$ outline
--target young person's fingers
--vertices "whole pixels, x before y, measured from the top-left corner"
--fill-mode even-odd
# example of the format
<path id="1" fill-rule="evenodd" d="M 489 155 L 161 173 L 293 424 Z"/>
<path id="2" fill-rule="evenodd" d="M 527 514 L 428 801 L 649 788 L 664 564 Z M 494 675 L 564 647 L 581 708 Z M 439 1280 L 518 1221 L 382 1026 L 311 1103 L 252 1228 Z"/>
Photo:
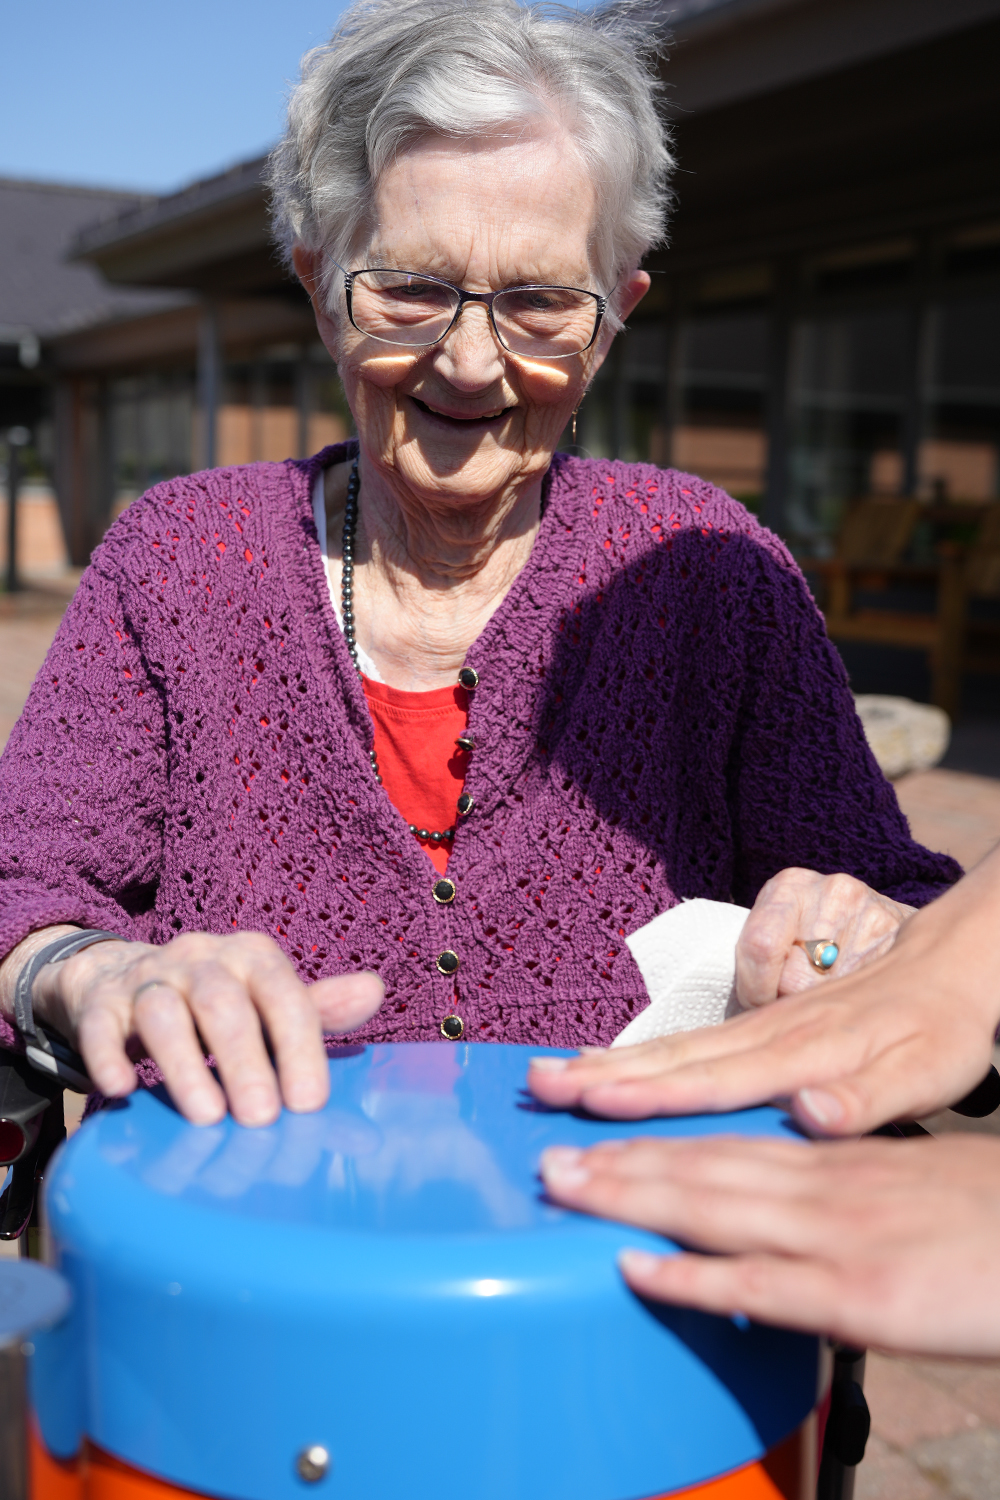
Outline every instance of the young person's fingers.
<path id="1" fill-rule="evenodd" d="M 767 1254 L 720 1257 L 683 1253 L 659 1256 L 640 1250 L 626 1250 L 618 1257 L 622 1273 L 631 1288 L 640 1296 L 725 1316 L 743 1316 L 766 1323 L 807 1332 L 824 1332 L 840 1338 L 850 1338 L 851 1320 L 843 1318 L 846 1277 L 838 1267 L 818 1260 L 798 1261 Z"/>
<path id="2" fill-rule="evenodd" d="M 837 1137 L 859 1135 L 877 1128 L 888 1120 L 925 1117 L 959 1101 L 982 1081 L 992 1063 L 992 1039 L 985 1032 L 961 1038 L 963 1045 L 953 1046 L 958 1037 L 945 1042 L 943 1050 L 936 1047 L 932 1036 L 906 1036 L 880 1050 L 869 1062 L 848 1073 L 796 1089 L 789 1099 L 790 1112 L 810 1134 Z"/>
<path id="3" fill-rule="evenodd" d="M 788 1190 L 786 1186 L 768 1190 L 766 1174 L 756 1174 L 751 1189 L 733 1185 L 730 1176 L 724 1186 L 689 1181 L 662 1173 L 657 1176 L 634 1177 L 610 1171 L 590 1170 L 585 1160 L 570 1162 L 550 1151 L 541 1162 L 542 1177 L 550 1197 L 566 1206 L 605 1218 L 634 1224 L 699 1248 L 725 1252 L 752 1251 L 799 1253 L 824 1246 L 829 1214 L 816 1192 Z"/>

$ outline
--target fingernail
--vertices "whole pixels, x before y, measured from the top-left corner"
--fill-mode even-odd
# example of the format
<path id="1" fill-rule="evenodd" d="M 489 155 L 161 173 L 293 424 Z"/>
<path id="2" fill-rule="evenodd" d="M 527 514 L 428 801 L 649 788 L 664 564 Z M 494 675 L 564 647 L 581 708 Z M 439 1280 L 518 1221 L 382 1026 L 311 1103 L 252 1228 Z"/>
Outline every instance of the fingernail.
<path id="1" fill-rule="evenodd" d="M 216 1106 L 208 1106 L 203 1109 L 193 1109 L 189 1111 L 187 1117 L 191 1123 L 199 1127 L 205 1127 L 218 1124 L 225 1117 L 225 1111 L 220 1109 Z"/>
<path id="2" fill-rule="evenodd" d="M 529 1066 L 541 1071 L 556 1072 L 566 1070 L 570 1058 L 554 1056 L 538 1056 L 529 1059 Z"/>
<path id="3" fill-rule="evenodd" d="M 660 1265 L 660 1257 L 646 1251 L 634 1249 L 627 1249 L 620 1252 L 617 1258 L 619 1266 L 626 1275 L 633 1275 L 640 1278 L 645 1278 L 654 1274 Z"/>
<path id="4" fill-rule="evenodd" d="M 542 1153 L 540 1165 L 542 1174 L 546 1181 L 559 1186 L 568 1187 L 579 1186 L 589 1180 L 590 1172 L 582 1165 L 584 1152 L 577 1148 L 555 1146 L 548 1148 Z"/>
<path id="5" fill-rule="evenodd" d="M 798 1091 L 796 1096 L 800 1104 L 809 1115 L 820 1125 L 829 1126 L 841 1123 L 846 1116 L 842 1103 L 837 1097 L 822 1089 L 806 1088 Z"/>

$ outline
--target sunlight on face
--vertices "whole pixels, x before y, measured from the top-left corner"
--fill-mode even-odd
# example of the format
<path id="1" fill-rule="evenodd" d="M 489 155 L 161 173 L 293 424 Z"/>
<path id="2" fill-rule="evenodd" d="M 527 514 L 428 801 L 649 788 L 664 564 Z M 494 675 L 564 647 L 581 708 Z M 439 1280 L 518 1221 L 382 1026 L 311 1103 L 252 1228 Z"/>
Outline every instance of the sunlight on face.
<path id="1" fill-rule="evenodd" d="M 509 355 L 494 339 L 485 306 L 468 305 L 446 339 L 426 350 L 397 348 L 360 335 L 347 320 L 341 280 L 338 276 L 334 318 L 319 315 L 320 332 L 337 362 L 360 436 L 365 463 L 418 496 L 475 505 L 537 479 L 546 471 L 558 439 L 611 342 L 607 334 L 581 355 L 553 362 Z M 432 274 L 471 291 L 490 291 L 522 281 L 573 286 L 606 294 L 613 289 L 596 284 L 587 251 L 596 203 L 588 174 L 567 136 L 553 129 L 550 133 L 509 143 L 429 140 L 401 154 L 383 178 L 376 196 L 378 228 L 369 247 L 350 268 L 387 267 Z"/>

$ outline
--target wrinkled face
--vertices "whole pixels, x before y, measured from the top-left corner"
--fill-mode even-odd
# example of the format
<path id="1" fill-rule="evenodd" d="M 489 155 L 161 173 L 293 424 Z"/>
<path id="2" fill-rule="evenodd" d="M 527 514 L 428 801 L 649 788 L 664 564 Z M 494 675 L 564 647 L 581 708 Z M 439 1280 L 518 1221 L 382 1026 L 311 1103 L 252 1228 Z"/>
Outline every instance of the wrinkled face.
<path id="1" fill-rule="evenodd" d="M 585 353 L 553 362 L 508 354 L 495 340 L 484 305 L 466 304 L 456 325 L 442 342 L 425 349 L 395 347 L 362 335 L 348 321 L 341 276 L 334 284 L 333 315 L 318 314 L 321 336 L 337 362 L 367 461 L 418 496 L 474 505 L 539 477 L 547 469 L 557 442 L 611 340 L 605 334 Z M 383 177 L 376 196 L 378 230 L 364 255 L 346 268 L 382 267 L 433 275 L 470 291 L 489 292 L 521 282 L 571 286 L 606 294 L 613 289 L 597 285 L 587 252 L 596 201 L 586 170 L 564 135 L 553 133 L 512 143 L 429 140 L 401 154 Z"/>

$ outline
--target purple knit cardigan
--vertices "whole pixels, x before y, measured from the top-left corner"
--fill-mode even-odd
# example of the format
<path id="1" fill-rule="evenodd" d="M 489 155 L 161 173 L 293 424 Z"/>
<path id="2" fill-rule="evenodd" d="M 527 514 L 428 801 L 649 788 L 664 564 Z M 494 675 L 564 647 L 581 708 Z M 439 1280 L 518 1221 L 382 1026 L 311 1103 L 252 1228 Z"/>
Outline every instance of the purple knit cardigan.
<path id="1" fill-rule="evenodd" d="M 458 891 L 448 907 L 432 900 L 436 871 L 370 772 L 371 717 L 330 604 L 309 501 L 316 469 L 347 456 L 343 445 L 309 460 L 217 470 L 162 483 L 128 508 L 94 554 L 0 763 L 0 954 L 48 923 L 71 922 L 162 944 L 184 931 L 271 933 L 307 980 L 364 966 L 382 975 L 387 998 L 358 1040 L 440 1040 L 440 1020 L 452 1011 L 464 1018 L 466 1039 L 556 1045 L 606 1044 L 648 1002 L 624 937 L 685 896 L 751 903 L 765 880 L 787 865 L 851 873 L 894 898 L 920 906 L 960 876 L 958 865 L 913 843 L 892 791 L 868 751 L 841 665 L 801 575 L 781 543 L 727 496 L 700 479 L 647 466 L 556 457 L 547 484 L 547 508 L 529 561 L 467 656 L 480 677 L 469 715 L 475 742 L 466 784 L 474 805 L 458 825 L 448 872 Z M 449 948 L 460 958 L 453 978 L 437 972 L 436 957 Z"/>

